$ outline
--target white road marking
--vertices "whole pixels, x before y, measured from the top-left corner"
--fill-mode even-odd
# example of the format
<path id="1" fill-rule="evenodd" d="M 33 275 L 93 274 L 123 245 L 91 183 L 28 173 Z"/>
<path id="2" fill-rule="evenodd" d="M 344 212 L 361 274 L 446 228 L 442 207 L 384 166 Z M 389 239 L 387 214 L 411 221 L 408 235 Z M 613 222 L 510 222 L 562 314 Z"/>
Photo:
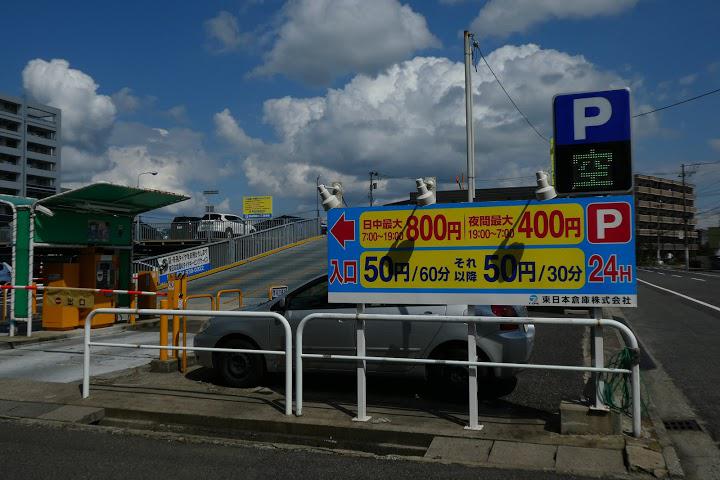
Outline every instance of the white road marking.
<path id="1" fill-rule="evenodd" d="M 683 278 L 679 275 L 673 274 L 672 277 L 679 278 Z"/>
<path id="2" fill-rule="evenodd" d="M 665 273 L 661 272 L 654 272 L 660 275 L 665 275 Z"/>
<path id="3" fill-rule="evenodd" d="M 705 282 L 706 280 L 698 278 L 693 277 L 690 279 L 698 281 Z"/>
<path id="4" fill-rule="evenodd" d="M 694 298 L 672 290 L 659 286 L 638 278 L 637 281 L 666 292 L 671 293 L 682 298 L 686 299 L 720 312 L 720 307 L 704 302 Z"/>
<path id="5" fill-rule="evenodd" d="M 702 272 L 693 272 L 693 274 L 698 275 L 715 278 L 720 278 L 720 275 L 711 274 Z"/>

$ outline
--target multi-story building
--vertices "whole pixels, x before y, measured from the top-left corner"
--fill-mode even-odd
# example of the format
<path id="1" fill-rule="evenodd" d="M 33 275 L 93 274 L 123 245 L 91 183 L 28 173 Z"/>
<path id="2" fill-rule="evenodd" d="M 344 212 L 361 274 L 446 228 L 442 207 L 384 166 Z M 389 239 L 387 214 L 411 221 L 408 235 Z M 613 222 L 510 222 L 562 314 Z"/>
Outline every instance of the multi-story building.
<path id="1" fill-rule="evenodd" d="M 0 95 L 0 193 L 35 198 L 42 198 L 60 192 L 61 159 L 60 152 L 61 111 L 52 107 L 31 102 L 15 97 Z"/>
<path id="2" fill-rule="evenodd" d="M 667 260 L 670 253 L 673 259 L 684 260 L 685 254 L 685 237 L 687 233 L 687 244 L 691 258 L 698 248 L 695 216 L 696 212 L 694 186 L 677 180 L 645 175 L 635 174 L 636 240 L 638 263 L 648 263 L 658 259 Z M 683 218 L 687 220 L 686 226 Z"/>

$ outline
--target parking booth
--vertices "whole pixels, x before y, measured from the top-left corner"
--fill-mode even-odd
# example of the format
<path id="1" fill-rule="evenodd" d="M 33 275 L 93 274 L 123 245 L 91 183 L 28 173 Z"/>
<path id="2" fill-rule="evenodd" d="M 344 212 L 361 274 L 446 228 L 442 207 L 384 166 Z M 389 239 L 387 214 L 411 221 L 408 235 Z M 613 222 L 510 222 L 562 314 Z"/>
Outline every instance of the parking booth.
<path id="1" fill-rule="evenodd" d="M 132 282 L 132 224 L 135 216 L 153 210 L 183 201 L 190 197 L 173 193 L 111 184 L 101 182 L 71 190 L 39 200 L 0 195 L 0 202 L 13 206 L 12 241 L 13 285 L 31 285 L 34 272 L 47 287 L 127 290 L 135 288 Z M 45 290 L 42 312 L 42 325 L 45 330 L 66 330 L 81 327 L 87 314 L 93 309 L 107 307 L 126 307 L 130 305 L 129 295 L 115 295 L 99 292 L 79 292 L 67 302 L 61 302 L 51 294 L 54 290 Z M 29 291 L 13 290 L 13 305 L 11 320 L 28 319 L 31 315 Z M 113 315 L 98 315 L 93 318 L 93 327 L 105 326 L 114 323 Z"/>

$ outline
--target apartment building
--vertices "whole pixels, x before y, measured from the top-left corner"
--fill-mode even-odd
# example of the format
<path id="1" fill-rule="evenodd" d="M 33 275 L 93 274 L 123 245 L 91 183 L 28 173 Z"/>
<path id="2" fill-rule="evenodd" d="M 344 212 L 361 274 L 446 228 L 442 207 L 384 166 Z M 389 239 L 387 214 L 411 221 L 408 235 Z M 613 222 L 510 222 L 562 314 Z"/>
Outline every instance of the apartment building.
<path id="1" fill-rule="evenodd" d="M 691 258 L 698 249 L 695 214 L 697 213 L 694 186 L 690 184 L 685 185 L 679 180 L 635 174 L 636 242 L 638 259 L 639 263 L 651 261 L 658 258 L 667 261 L 669 253 L 677 260 L 684 260 L 685 239 L 685 230 L 687 230 L 687 242 Z M 685 228 L 683 218 L 688 220 Z"/>
<path id="2" fill-rule="evenodd" d="M 0 193 L 4 194 L 37 198 L 43 198 L 60 192 L 61 157 L 60 152 L 61 110 L 52 107 L 31 102 L 12 96 L 0 95 Z"/>

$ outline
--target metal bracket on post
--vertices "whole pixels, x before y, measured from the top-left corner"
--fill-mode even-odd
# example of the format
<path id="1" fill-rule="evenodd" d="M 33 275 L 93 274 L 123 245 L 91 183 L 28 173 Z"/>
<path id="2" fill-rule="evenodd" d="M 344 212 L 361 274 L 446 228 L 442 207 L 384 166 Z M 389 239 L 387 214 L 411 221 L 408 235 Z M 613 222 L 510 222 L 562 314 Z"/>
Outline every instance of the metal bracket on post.
<path id="1" fill-rule="evenodd" d="M 591 357 L 592 367 L 604 368 L 604 348 L 603 327 L 600 325 L 591 326 Z M 608 407 L 604 404 L 602 397 L 604 390 L 604 383 L 601 378 L 602 373 L 596 372 L 592 374 L 593 396 L 591 410 L 608 411 Z M 594 319 L 598 320 L 602 319 L 602 308 L 596 306 L 593 310 Z"/>
<path id="2" fill-rule="evenodd" d="M 364 360 L 357 360 L 357 403 L 358 407 L 357 416 L 352 419 L 352 421 L 359 422 L 368 422 L 371 418 L 367 413 L 366 365 L 368 363 Z M 360 357 L 365 357 L 366 353 L 365 334 L 365 321 L 356 317 L 355 325 L 356 339 L 356 355 Z M 357 314 L 363 314 L 365 308 L 364 304 L 357 304 Z"/>
<path id="3" fill-rule="evenodd" d="M 469 425 L 463 428 L 467 430 L 481 430 L 485 427 L 479 424 L 478 417 L 478 391 L 477 366 L 471 364 L 468 368 L 469 396 Z M 474 322 L 468 322 L 468 362 L 477 362 L 477 356 L 476 335 L 477 327 Z"/>

